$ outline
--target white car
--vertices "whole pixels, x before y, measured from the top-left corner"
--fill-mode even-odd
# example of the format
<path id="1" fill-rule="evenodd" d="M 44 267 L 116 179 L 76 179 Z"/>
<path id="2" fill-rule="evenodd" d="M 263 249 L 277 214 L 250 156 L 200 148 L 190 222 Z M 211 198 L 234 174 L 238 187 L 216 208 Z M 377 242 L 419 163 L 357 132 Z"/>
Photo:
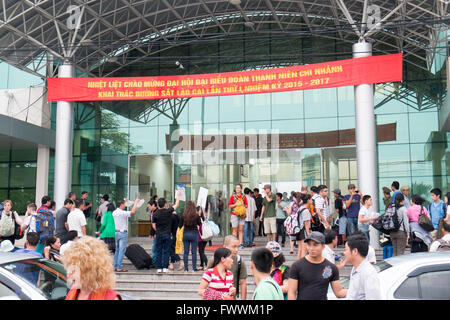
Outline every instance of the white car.
<path id="1" fill-rule="evenodd" d="M 413 253 L 389 258 L 374 265 L 379 274 L 381 294 L 383 300 L 450 300 L 450 252 L 438 252 L 430 253 L 426 252 L 424 253 Z M 341 283 L 344 288 L 348 288 L 349 282 L 349 278 L 341 279 Z M 332 300 L 336 299 L 333 293 L 329 291 L 328 299 Z"/>

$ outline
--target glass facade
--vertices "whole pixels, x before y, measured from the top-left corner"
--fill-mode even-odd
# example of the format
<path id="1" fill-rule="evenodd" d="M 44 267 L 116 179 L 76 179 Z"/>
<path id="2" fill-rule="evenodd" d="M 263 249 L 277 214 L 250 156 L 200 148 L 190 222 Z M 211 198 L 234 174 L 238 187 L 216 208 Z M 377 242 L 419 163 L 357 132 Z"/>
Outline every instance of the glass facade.
<path id="1" fill-rule="evenodd" d="M 174 153 L 173 182 L 186 184 L 188 197 L 196 198 L 200 187 L 208 188 L 210 195 L 214 197 L 220 194 L 224 200 L 228 199 L 236 182 L 252 188 L 271 182 L 277 191 L 298 190 L 301 185 L 313 186 L 324 182 L 330 189 L 339 188 L 345 193 L 348 183 L 357 183 L 355 140 L 354 96 L 353 87 L 336 88 L 263 94 L 152 101 L 85 103 L 75 103 L 74 125 L 73 190 L 78 193 L 85 189 L 96 204 L 102 194 L 107 193 L 115 200 L 134 195 L 129 192 L 130 155 L 165 155 Z M 390 186 L 394 179 L 411 187 L 411 192 L 421 194 L 427 198 L 432 187 L 438 187 L 445 191 L 449 189 L 450 163 L 449 132 L 438 132 L 438 113 L 446 95 L 445 65 L 435 75 L 410 64 L 404 62 L 404 82 L 374 85 L 375 112 L 378 129 L 378 181 L 380 193 L 383 186 Z M 161 75 L 220 72 L 313 63 L 347 58 L 351 58 L 351 45 L 324 38 L 266 37 L 261 38 L 248 36 L 199 44 L 190 44 L 161 51 L 154 59 L 143 60 L 138 66 L 130 66 L 114 76 Z M 267 148 L 235 145 L 231 149 L 215 143 L 211 136 L 225 140 L 230 136 L 251 140 L 256 133 L 259 139 L 277 136 L 277 144 L 267 144 Z M 187 69 L 181 70 L 175 66 L 175 60 L 180 60 Z M 174 191 L 166 190 L 171 202 Z M 183 142 L 178 143 L 177 134 L 183 136 Z M 221 152 L 208 152 L 208 146 Z M 199 136 L 199 148 L 194 147 Z M 234 160 L 226 158 L 232 152 Z M 158 196 L 165 196 L 165 192 L 157 192 Z M 52 177 L 49 182 L 52 191 Z"/>

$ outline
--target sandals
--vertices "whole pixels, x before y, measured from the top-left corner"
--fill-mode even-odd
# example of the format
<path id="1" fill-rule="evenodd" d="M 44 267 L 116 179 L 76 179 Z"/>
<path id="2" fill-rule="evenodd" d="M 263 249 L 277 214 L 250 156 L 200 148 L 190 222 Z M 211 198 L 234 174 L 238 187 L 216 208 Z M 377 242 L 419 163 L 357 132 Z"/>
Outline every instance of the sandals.
<path id="1" fill-rule="evenodd" d="M 123 269 L 115 269 L 116 272 L 128 272 L 128 270 L 126 269 L 121 268 Z"/>

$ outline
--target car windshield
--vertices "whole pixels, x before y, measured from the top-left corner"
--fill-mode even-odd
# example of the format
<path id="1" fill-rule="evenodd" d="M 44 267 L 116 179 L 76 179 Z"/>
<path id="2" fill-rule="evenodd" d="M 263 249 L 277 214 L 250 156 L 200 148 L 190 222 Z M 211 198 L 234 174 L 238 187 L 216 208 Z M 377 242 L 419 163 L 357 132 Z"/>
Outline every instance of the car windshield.
<path id="1" fill-rule="evenodd" d="M 58 263 L 44 259 L 31 259 L 29 260 L 24 260 L 6 264 L 3 264 L 1 267 L 16 275 L 17 275 L 34 286 L 42 292 L 42 293 L 47 299 L 52 300 L 64 299 L 68 291 L 64 267 Z"/>
<path id="2" fill-rule="evenodd" d="M 378 273 L 382 272 L 383 271 L 392 267 L 392 265 L 385 261 L 380 261 L 382 262 L 379 262 L 373 265 Z"/>

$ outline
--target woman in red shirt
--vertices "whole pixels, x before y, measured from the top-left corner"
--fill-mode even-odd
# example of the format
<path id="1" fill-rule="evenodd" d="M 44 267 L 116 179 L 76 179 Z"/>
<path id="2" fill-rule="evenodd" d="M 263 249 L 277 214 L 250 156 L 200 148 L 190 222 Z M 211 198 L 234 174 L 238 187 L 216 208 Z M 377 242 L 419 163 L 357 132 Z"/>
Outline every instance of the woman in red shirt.
<path id="1" fill-rule="evenodd" d="M 210 268 L 204 272 L 198 291 L 203 300 L 232 300 L 236 293 L 236 289 L 233 285 L 233 274 L 230 270 L 233 264 L 233 260 L 231 256 L 231 251 L 225 248 L 218 248 L 214 254 L 214 260 Z"/>
<path id="2" fill-rule="evenodd" d="M 236 237 L 238 237 L 240 242 L 240 246 L 244 245 L 243 244 L 243 230 L 245 223 L 246 211 L 247 205 L 248 207 L 247 199 L 242 192 L 242 184 L 237 184 L 235 188 L 235 192 L 233 194 L 230 198 L 229 202 L 229 206 L 231 215 L 232 234 Z"/>

